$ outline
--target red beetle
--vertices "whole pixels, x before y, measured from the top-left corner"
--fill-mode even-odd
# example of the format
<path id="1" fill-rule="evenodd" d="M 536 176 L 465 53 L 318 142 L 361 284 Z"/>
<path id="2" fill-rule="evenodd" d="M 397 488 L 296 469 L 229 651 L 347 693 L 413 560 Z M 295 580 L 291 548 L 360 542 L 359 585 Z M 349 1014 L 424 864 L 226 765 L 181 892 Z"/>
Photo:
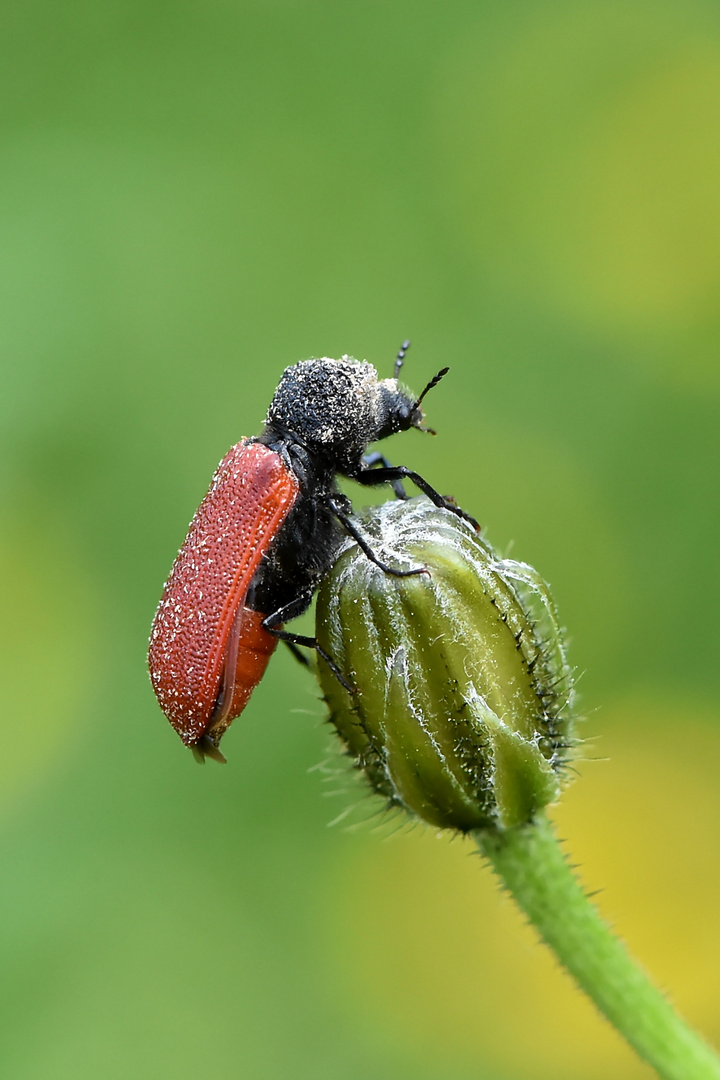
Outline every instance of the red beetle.
<path id="1" fill-rule="evenodd" d="M 404 576 L 421 570 L 397 571 L 379 560 L 351 520 L 351 502 L 336 488 L 337 473 L 369 486 L 389 482 L 399 498 L 406 498 L 401 480 L 410 479 L 435 503 L 477 524 L 459 508 L 439 495 L 422 477 L 407 468 L 391 466 L 381 453 L 366 455 L 368 443 L 412 427 L 423 430 L 420 402 L 448 369 L 441 370 L 416 399 L 400 388 L 397 378 L 408 342 L 399 352 L 393 378 L 381 381 L 372 365 L 349 358 L 306 360 L 285 370 L 272 401 L 261 436 L 241 440 L 225 455 L 195 516 L 168 579 L 152 627 L 149 652 L 150 677 L 160 705 L 183 740 L 201 761 L 206 755 L 224 761 L 217 744 L 232 720 L 242 712 L 280 638 L 291 644 L 318 648 L 314 639 L 284 631 L 283 624 L 306 610 L 318 585 L 331 566 L 346 532 L 353 536 L 366 555 L 388 572 Z"/>

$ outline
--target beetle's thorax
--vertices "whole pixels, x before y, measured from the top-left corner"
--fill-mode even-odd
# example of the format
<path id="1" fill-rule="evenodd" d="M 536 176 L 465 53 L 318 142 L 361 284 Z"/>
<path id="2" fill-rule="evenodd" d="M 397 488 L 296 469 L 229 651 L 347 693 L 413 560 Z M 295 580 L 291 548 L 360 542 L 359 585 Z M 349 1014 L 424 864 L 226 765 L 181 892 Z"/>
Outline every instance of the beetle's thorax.
<path id="1" fill-rule="evenodd" d="M 298 442 L 311 453 L 326 459 L 333 471 L 352 473 L 357 470 L 369 443 L 411 426 L 420 426 L 421 410 L 413 408 L 413 399 L 400 389 L 396 379 L 379 380 L 375 368 L 370 364 L 344 356 L 338 360 L 323 358 L 303 361 L 285 370 L 269 408 L 263 438 L 274 437 Z"/>

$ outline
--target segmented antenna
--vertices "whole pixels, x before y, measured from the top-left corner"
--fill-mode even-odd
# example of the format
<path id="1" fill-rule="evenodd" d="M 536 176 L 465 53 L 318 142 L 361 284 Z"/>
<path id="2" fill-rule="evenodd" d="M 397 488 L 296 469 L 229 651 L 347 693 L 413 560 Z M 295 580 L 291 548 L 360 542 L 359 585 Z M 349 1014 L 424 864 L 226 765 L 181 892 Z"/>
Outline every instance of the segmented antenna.
<path id="1" fill-rule="evenodd" d="M 404 360 L 411 343 L 410 340 L 405 340 L 402 344 L 395 361 L 393 378 L 397 379 L 400 371 L 403 365 Z"/>
<path id="2" fill-rule="evenodd" d="M 413 410 L 418 409 L 427 393 L 438 384 L 441 379 L 448 373 L 450 367 L 445 367 L 439 371 L 425 387 L 416 401 L 413 406 Z"/>
<path id="3" fill-rule="evenodd" d="M 413 406 L 413 412 L 419 409 L 420 405 L 428 391 L 435 387 L 438 383 L 445 375 L 449 371 L 449 367 L 445 367 L 439 371 L 429 383 L 425 387 Z M 419 430 L 433 435 L 437 434 L 435 430 L 429 427 L 419 425 L 415 425 Z"/>

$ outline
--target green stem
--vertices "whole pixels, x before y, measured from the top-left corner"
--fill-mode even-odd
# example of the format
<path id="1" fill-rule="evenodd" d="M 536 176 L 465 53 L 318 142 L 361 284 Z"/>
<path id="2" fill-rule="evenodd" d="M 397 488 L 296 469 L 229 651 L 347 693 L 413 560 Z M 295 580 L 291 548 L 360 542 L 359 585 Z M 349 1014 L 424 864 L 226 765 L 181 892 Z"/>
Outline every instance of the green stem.
<path id="1" fill-rule="evenodd" d="M 563 854 L 551 823 L 542 815 L 532 824 L 504 830 L 479 830 L 474 834 L 480 849 L 541 936 L 591 999 L 645 1061 L 652 1065 L 665 1080 L 720 1080 L 720 1058 L 682 1019 L 629 954 L 589 900 Z"/>

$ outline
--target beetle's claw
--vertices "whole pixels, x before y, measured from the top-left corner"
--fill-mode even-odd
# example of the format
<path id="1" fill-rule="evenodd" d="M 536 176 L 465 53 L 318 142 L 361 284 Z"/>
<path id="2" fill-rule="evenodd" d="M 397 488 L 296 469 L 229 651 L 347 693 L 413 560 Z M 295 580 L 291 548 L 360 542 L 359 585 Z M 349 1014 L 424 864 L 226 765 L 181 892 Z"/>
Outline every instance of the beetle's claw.
<path id="1" fill-rule="evenodd" d="M 204 764 L 206 758 L 210 758 L 220 764 L 225 764 L 227 760 L 218 747 L 209 736 L 203 735 L 191 748 L 195 760 L 200 764 Z"/>

